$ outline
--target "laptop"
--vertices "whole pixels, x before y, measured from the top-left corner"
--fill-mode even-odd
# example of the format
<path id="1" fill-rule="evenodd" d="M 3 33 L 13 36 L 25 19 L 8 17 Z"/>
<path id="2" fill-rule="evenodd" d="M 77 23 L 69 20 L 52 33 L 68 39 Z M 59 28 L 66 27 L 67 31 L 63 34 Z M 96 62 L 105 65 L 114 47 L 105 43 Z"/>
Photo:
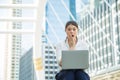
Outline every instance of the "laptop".
<path id="1" fill-rule="evenodd" d="M 62 69 L 87 69 L 89 66 L 89 55 L 88 50 L 63 50 L 62 53 Z"/>

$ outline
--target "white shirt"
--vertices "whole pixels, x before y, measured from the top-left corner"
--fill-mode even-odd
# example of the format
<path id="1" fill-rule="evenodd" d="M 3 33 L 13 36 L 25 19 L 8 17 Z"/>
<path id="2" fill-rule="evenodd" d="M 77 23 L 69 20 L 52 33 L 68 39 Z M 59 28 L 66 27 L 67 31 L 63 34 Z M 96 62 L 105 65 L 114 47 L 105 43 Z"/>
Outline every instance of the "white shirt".
<path id="1" fill-rule="evenodd" d="M 62 54 L 62 50 L 69 50 L 69 47 L 67 39 L 66 41 L 60 42 L 56 47 L 56 55 L 58 62 L 59 63 L 61 59 Z M 87 44 L 83 41 L 79 39 L 78 40 L 74 50 L 89 50 Z"/>

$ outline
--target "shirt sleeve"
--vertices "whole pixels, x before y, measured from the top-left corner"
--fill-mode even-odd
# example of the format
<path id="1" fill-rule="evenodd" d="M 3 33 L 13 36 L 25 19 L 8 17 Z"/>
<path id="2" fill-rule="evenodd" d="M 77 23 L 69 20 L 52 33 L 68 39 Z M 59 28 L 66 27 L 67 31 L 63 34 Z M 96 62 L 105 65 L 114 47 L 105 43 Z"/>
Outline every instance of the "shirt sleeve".
<path id="1" fill-rule="evenodd" d="M 60 62 L 61 58 L 61 45 L 59 44 L 57 45 L 56 46 L 56 56 L 58 63 Z"/>
<path id="2" fill-rule="evenodd" d="M 84 41 L 82 41 L 82 45 L 84 46 L 82 46 L 84 50 L 89 50 L 89 48 L 88 44 Z"/>
<path id="3" fill-rule="evenodd" d="M 89 47 L 87 43 L 85 41 L 84 43 L 83 41 L 84 49 L 89 50 Z"/>

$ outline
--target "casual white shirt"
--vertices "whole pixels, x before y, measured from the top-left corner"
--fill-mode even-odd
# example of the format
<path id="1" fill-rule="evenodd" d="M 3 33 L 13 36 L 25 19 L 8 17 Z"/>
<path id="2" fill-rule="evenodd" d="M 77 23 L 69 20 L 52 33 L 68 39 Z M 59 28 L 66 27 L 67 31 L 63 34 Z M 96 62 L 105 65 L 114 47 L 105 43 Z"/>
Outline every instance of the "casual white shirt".
<path id="1" fill-rule="evenodd" d="M 59 63 L 61 59 L 62 54 L 62 50 L 69 50 L 69 48 L 68 41 L 66 40 L 61 42 L 56 46 L 56 55 L 58 62 Z M 81 40 L 79 38 L 77 42 L 74 50 L 89 50 L 88 46 L 87 46 L 86 42 L 85 42 Z"/>

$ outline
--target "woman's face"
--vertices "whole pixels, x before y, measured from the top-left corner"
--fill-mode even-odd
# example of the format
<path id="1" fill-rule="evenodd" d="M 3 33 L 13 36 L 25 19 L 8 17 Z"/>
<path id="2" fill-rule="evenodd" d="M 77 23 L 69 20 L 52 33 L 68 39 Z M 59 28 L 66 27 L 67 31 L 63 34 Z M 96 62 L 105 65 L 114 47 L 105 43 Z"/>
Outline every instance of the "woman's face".
<path id="1" fill-rule="evenodd" d="M 75 26 L 71 24 L 67 26 L 65 30 L 68 38 L 73 37 L 77 37 L 78 32 L 78 28 Z"/>

